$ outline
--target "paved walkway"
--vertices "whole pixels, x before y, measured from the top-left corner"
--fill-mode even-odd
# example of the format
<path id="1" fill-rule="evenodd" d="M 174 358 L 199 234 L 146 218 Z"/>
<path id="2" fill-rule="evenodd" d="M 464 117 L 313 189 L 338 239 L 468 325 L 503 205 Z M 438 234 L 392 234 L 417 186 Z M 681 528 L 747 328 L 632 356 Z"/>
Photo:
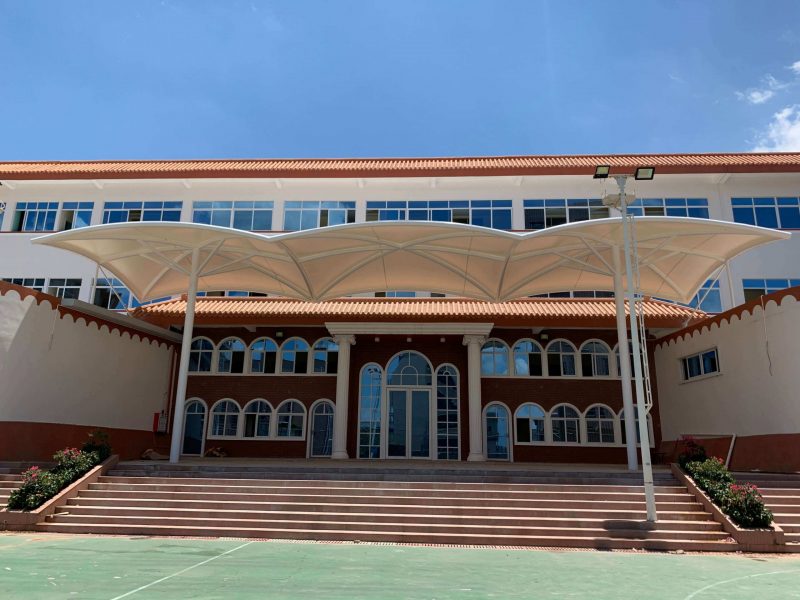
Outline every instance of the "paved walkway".
<path id="1" fill-rule="evenodd" d="M 341 599 L 513 599 L 517 598 L 691 600 L 770 598 L 800 598 L 800 556 L 688 555 L 588 552 L 552 552 L 527 550 L 262 542 L 258 541 L 68 536 L 37 534 L 0 534 L 0 599 L 23 600 L 78 598 L 82 600 L 209 599 L 239 600 L 292 598 L 318 600 Z"/>

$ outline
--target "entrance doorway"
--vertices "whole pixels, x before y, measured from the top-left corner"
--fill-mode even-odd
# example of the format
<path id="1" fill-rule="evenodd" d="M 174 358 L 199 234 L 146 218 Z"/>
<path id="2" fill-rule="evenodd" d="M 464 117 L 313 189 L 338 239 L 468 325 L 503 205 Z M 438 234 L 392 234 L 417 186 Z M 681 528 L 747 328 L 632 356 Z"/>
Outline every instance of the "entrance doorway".
<path id="1" fill-rule="evenodd" d="M 191 401 L 186 405 L 184 422 L 182 452 L 185 455 L 203 455 L 206 409 L 202 401 L 196 399 Z"/>
<path id="2" fill-rule="evenodd" d="M 431 406 L 430 389 L 389 389 L 388 394 L 387 435 L 387 458 L 431 458 Z"/>

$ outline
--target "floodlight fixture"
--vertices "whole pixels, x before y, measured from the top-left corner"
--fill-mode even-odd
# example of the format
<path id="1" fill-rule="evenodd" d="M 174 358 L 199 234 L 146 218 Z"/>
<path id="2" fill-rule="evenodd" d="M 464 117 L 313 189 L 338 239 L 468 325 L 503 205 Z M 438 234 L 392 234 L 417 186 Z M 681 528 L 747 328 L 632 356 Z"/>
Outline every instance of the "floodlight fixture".
<path id="1" fill-rule="evenodd" d="M 655 167 L 638 167 L 635 172 L 635 180 L 653 180 L 655 173 Z"/>
<path id="2" fill-rule="evenodd" d="M 607 165 L 597 165 L 593 177 L 595 179 L 605 179 L 609 177 L 611 167 Z"/>

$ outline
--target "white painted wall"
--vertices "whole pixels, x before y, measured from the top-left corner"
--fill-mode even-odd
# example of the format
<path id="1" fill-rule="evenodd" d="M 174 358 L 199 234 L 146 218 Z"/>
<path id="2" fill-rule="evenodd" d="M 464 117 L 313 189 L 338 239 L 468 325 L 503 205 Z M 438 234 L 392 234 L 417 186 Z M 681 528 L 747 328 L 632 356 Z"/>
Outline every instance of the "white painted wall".
<path id="1" fill-rule="evenodd" d="M 682 434 L 728 434 L 747 435 L 800 433 L 800 304 L 792 295 L 786 295 L 780 306 L 774 301 L 767 302 L 765 311 L 759 306 L 754 311 L 721 323 L 656 347 L 655 356 L 658 385 L 658 394 L 663 440 L 675 440 Z M 718 375 L 686 382 L 682 380 L 681 358 L 716 347 L 722 372 Z"/>
<path id="2" fill-rule="evenodd" d="M 153 414 L 167 408 L 171 359 L 171 352 L 167 344 L 133 338 L 116 330 L 109 332 L 105 325 L 100 330 L 95 322 L 87 324 L 81 317 L 75 322 L 69 314 L 59 319 L 59 313 L 46 301 L 38 305 L 32 295 L 22 300 L 14 290 L 0 296 L 0 421 L 44 422 L 144 430 L 151 430 Z"/>

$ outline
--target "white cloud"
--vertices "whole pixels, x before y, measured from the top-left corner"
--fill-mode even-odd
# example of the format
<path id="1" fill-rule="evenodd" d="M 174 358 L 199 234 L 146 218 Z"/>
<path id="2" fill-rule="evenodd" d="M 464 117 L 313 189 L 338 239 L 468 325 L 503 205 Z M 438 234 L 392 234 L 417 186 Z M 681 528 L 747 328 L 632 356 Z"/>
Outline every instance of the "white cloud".
<path id="1" fill-rule="evenodd" d="M 752 151 L 757 152 L 783 152 L 800 151 L 800 103 L 787 107 L 774 114 L 772 120 L 766 130 L 760 137 L 757 145 Z"/>
<path id="2" fill-rule="evenodd" d="M 800 60 L 799 60 L 790 65 L 789 69 L 791 69 L 796 75 L 800 75 Z"/>
<path id="3" fill-rule="evenodd" d="M 775 96 L 775 92 L 787 88 L 789 85 L 778 80 L 769 73 L 762 80 L 762 86 L 755 88 L 749 88 L 744 92 L 735 92 L 738 99 L 744 100 L 751 104 L 758 105 L 766 102 Z"/>

